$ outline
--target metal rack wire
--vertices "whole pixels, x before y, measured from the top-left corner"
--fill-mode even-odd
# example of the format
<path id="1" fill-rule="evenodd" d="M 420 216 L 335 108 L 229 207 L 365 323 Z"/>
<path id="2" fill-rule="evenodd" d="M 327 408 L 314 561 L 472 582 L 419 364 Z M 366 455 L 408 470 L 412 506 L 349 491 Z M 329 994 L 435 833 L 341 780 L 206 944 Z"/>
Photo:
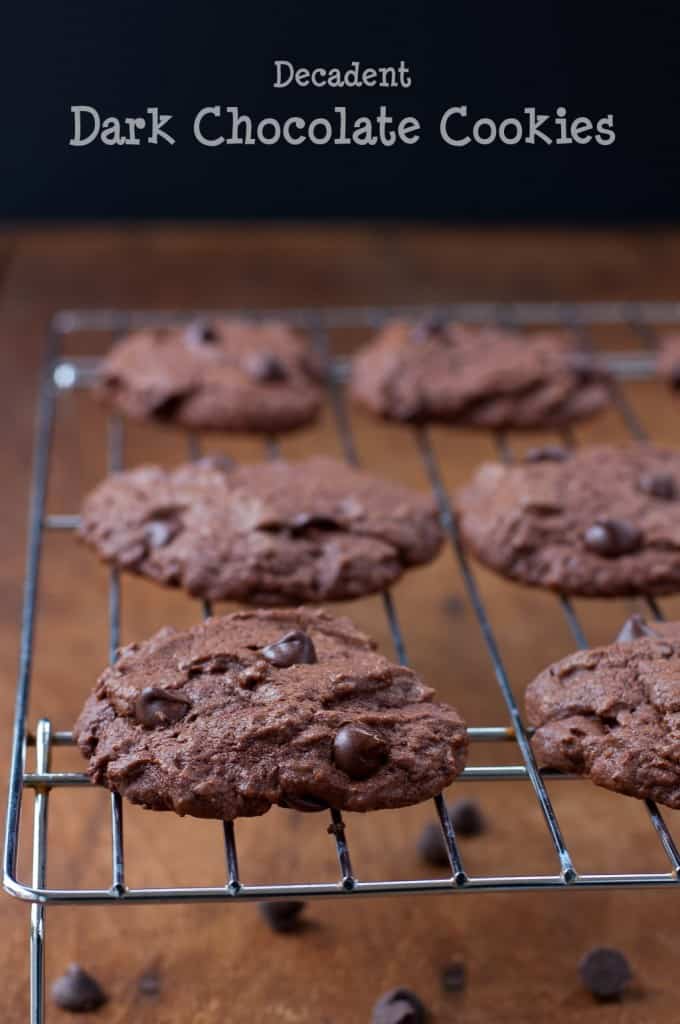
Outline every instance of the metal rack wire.
<path id="1" fill-rule="evenodd" d="M 325 361 L 334 420 L 346 460 L 356 466 L 359 460 L 343 390 L 344 366 L 333 357 L 331 335 L 339 329 L 375 327 L 395 313 L 408 316 L 441 315 L 472 322 L 495 322 L 520 325 L 553 324 L 586 334 L 596 324 L 627 326 L 641 339 L 641 352 L 607 355 L 607 365 L 619 376 L 646 376 L 652 369 L 651 353 L 657 325 L 680 322 L 680 303 L 518 304 L 482 303 L 423 308 L 321 309 L 249 311 L 137 312 L 110 310 L 64 311 L 53 317 L 39 396 L 18 679 L 4 856 L 4 888 L 12 895 L 31 903 L 31 1022 L 41 1024 L 44 1012 L 44 921 L 46 904 L 240 901 L 412 893 L 437 893 L 677 885 L 680 881 L 680 853 L 659 809 L 647 800 L 648 815 L 670 865 L 667 872 L 596 874 L 577 871 L 545 784 L 545 778 L 568 779 L 573 777 L 539 771 L 474 571 L 462 546 L 434 446 L 426 426 L 408 428 L 439 506 L 441 522 L 451 546 L 509 715 L 509 725 L 469 728 L 471 741 L 515 743 L 521 756 L 520 763 L 467 767 L 461 781 L 527 780 L 536 798 L 556 856 L 556 872 L 542 875 L 473 876 L 466 872 L 443 796 L 433 800 L 451 866 L 449 877 L 363 881 L 354 873 L 344 821 L 339 811 L 331 810 L 328 830 L 335 844 L 340 873 L 336 882 L 253 885 L 241 882 L 233 822 L 222 824 L 226 884 L 136 888 L 127 885 L 123 833 L 123 805 L 119 796 L 106 794 L 111 806 L 111 885 L 100 889 L 77 888 L 57 889 L 46 887 L 48 800 L 52 788 L 90 786 L 86 773 L 51 771 L 51 748 L 72 743 L 70 733 L 52 731 L 50 721 L 39 719 L 34 733 L 29 731 L 27 716 L 38 599 L 38 580 L 44 531 L 70 531 L 78 525 L 78 514 L 47 514 L 46 495 L 58 393 L 91 384 L 97 361 L 90 357 L 71 358 L 63 352 L 64 339 L 81 330 L 117 332 L 139 326 L 189 322 L 192 318 L 239 315 L 257 319 L 273 315 L 309 332 Z M 23 790 L 34 790 L 31 882 L 19 879 L 17 871 Z M 120 584 L 117 570 L 109 572 L 108 653 L 112 661 L 120 644 Z M 616 380 L 612 385 L 612 400 L 632 438 L 645 438 L 645 432 Z M 385 591 L 382 598 L 397 658 L 407 664 L 406 642 L 391 594 Z M 124 427 L 119 417 L 110 417 L 108 435 L 108 466 L 113 471 L 123 467 Z M 586 636 L 573 605 L 565 595 L 557 598 L 577 646 L 587 646 Z M 495 439 L 500 459 L 512 460 L 512 447 L 507 435 L 497 432 Z M 188 457 L 200 457 L 200 437 L 188 435 Z M 268 458 L 278 458 L 277 438 L 267 438 L 264 449 Z M 35 771 L 26 770 L 28 747 L 35 747 Z M 646 602 L 653 617 L 661 618 L 659 605 L 649 597 Z M 204 617 L 213 613 L 209 602 L 201 603 Z M 573 445 L 572 434 L 563 431 L 563 443 Z"/>

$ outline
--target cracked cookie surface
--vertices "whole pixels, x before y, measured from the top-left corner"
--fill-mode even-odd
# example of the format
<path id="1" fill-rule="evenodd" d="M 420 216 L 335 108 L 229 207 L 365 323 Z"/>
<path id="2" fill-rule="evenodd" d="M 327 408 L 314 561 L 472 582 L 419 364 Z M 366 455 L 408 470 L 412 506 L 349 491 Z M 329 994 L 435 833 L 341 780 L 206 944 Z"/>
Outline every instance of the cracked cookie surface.
<path id="1" fill-rule="evenodd" d="M 305 811 L 333 808 L 358 811 L 404 806 L 435 796 L 459 774 L 465 763 L 467 744 L 465 725 L 453 707 L 433 701 L 433 693 L 411 669 L 393 664 L 376 651 L 374 642 L 346 620 L 315 609 L 248 611 L 208 620 L 185 633 L 166 628 L 145 642 L 124 648 L 115 664 L 104 671 L 73 730 L 93 780 L 148 808 L 223 820 L 263 814 L 274 804 Z"/>
<path id="2" fill-rule="evenodd" d="M 528 687 L 525 698 L 528 720 L 536 729 L 532 742 L 540 767 L 586 775 L 596 784 L 637 798 L 649 798 L 674 808 L 680 808 L 680 622 L 648 625 L 641 636 L 637 630 L 627 633 L 638 638 L 575 653 L 544 670 Z"/>
<path id="3" fill-rule="evenodd" d="M 522 428 L 555 427 L 592 415 L 609 401 L 606 381 L 588 356 L 565 336 L 556 333 L 524 334 L 493 327 L 476 327 L 454 322 L 436 321 L 415 324 L 393 320 L 353 359 L 352 388 L 354 398 L 382 417 L 409 422 L 445 421 L 488 428 Z"/>
<path id="4" fill-rule="evenodd" d="M 84 501 L 79 535 L 107 561 L 167 585 L 178 585 L 203 598 L 239 600 L 262 604 L 346 599 L 378 591 L 395 581 L 407 567 L 431 560 L 440 548 L 441 536 L 435 505 L 430 497 L 360 471 L 331 458 L 318 456 L 294 463 L 280 461 L 231 467 L 211 457 L 170 471 L 151 465 L 107 477 Z"/>
<path id="5" fill-rule="evenodd" d="M 305 340 L 285 324 L 272 321 L 257 323 L 233 319 L 195 323 L 184 327 L 137 330 L 118 341 L 104 360 L 98 374 L 96 393 L 107 404 L 128 417 L 168 422 L 191 429 L 209 429 L 274 433 L 299 427 L 314 420 L 321 405 L 320 365 Z"/>
<path id="6" fill-rule="evenodd" d="M 510 465 L 491 463 L 481 465 L 471 482 L 454 496 L 463 538 L 481 562 L 510 578 L 568 593 L 589 596 L 673 593 L 680 589 L 680 452 L 641 443 L 624 446 L 594 446 L 571 452 L 553 448 L 535 452 L 534 461 Z"/>

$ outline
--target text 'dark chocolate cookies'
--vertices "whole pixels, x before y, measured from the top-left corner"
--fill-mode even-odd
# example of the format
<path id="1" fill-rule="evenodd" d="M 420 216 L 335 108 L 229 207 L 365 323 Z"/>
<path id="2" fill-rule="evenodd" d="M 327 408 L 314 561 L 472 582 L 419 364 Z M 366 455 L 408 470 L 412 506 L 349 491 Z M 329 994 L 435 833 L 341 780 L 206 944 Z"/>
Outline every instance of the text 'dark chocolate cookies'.
<path id="1" fill-rule="evenodd" d="M 153 809 L 226 820 L 263 814 L 273 805 L 314 812 L 330 807 L 351 811 L 367 811 L 409 805 L 436 795 L 463 770 L 468 738 L 463 720 L 451 706 L 433 701 L 433 693 L 411 669 L 393 664 L 375 650 L 375 644 L 346 619 L 337 619 L 320 610 L 243 611 L 207 621 L 184 633 L 166 628 L 144 643 L 125 647 L 115 665 L 105 670 L 74 728 L 75 739 L 88 762 L 91 778 L 137 803 Z M 296 660 L 267 657 L 281 639 L 295 635 L 308 641 L 296 645 Z M 294 645 L 286 640 L 288 654 Z"/>
<path id="2" fill-rule="evenodd" d="M 294 463 L 279 461 L 228 469 L 209 458 L 169 471 L 150 465 L 109 477 L 84 500 L 79 535 L 108 562 L 168 585 L 177 585 L 202 598 L 239 600 L 257 604 L 279 604 L 352 598 L 380 590 L 395 581 L 407 567 L 432 560 L 441 545 L 441 533 L 433 499 L 322 456 Z"/>
<path id="3" fill-rule="evenodd" d="M 638 798 L 649 798 L 674 808 L 680 808 L 680 622 L 649 625 L 642 634 L 638 627 L 625 629 L 615 644 L 574 653 L 546 669 L 529 686 L 526 693 L 527 718 L 535 730 L 532 742 L 540 766 L 588 776 L 597 785 Z"/>
<path id="4" fill-rule="evenodd" d="M 592 358 L 564 335 L 559 333 L 523 334 L 494 327 L 476 327 L 458 323 L 435 320 L 418 324 L 392 320 L 354 359 L 351 390 L 357 400 L 382 417 L 400 421 L 420 422 L 441 421 L 485 428 L 528 428 L 555 427 L 589 416 L 603 407 L 609 399 L 606 379 Z"/>
<path id="5" fill-rule="evenodd" d="M 188 428 L 274 433 L 299 427 L 314 420 L 321 405 L 320 364 L 305 340 L 285 324 L 272 321 L 256 323 L 236 319 L 199 322 L 183 327 L 143 329 L 132 333 L 116 343 L 103 362 L 98 375 L 97 394 L 110 406 L 128 417 L 168 422 Z"/>
<path id="6" fill-rule="evenodd" d="M 540 459 L 513 465 L 490 463 L 480 467 L 470 484 L 456 494 L 459 525 L 466 543 L 484 564 L 513 579 L 566 593 L 588 596 L 673 593 L 680 590 L 680 452 L 642 443 L 619 447 L 602 445 L 584 448 L 558 459 Z"/>

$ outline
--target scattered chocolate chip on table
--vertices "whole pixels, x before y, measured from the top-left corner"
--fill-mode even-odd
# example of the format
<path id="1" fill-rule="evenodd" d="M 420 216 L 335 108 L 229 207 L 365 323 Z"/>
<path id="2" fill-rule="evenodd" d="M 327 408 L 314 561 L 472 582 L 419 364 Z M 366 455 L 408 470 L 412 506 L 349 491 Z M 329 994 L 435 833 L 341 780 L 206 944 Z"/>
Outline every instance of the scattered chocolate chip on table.
<path id="1" fill-rule="evenodd" d="M 82 1013 L 95 1011 L 107 1002 L 108 997 L 96 979 L 77 964 L 71 964 L 63 975 L 58 978 L 53 982 L 51 991 L 54 1003 L 60 1008 L 75 1013 Z"/>
<path id="2" fill-rule="evenodd" d="M 406 988 L 396 988 L 387 992 L 378 1000 L 374 1006 L 371 1020 L 373 1024 L 425 1024 L 427 1016 L 424 1004 L 414 992 Z"/>
<path id="3" fill-rule="evenodd" d="M 299 929 L 302 924 L 301 914 L 306 905 L 304 901 L 286 900 L 276 900 L 272 901 L 266 901 L 258 904 L 258 910 L 263 918 L 274 932 L 281 933 L 289 933 Z"/>
<path id="4" fill-rule="evenodd" d="M 619 951 L 613 948 L 601 947 L 590 950 L 582 959 L 579 966 L 579 972 L 584 986 L 597 998 L 603 1000 L 617 999 L 622 995 L 632 978 L 630 966 L 625 956 Z"/>

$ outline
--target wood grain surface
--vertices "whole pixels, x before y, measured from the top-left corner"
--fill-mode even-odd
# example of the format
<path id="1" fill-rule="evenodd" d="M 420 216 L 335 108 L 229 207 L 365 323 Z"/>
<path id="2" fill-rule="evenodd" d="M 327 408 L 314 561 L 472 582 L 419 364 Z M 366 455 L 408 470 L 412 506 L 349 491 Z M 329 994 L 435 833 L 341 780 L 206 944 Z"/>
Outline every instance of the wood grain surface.
<path id="1" fill-rule="evenodd" d="M 252 905 L 64 907 L 47 911 L 47 976 L 51 981 L 73 959 L 95 973 L 110 994 L 110 1003 L 91 1020 L 144 1024 L 353 1024 L 368 1021 L 374 1000 L 391 985 L 407 985 L 418 991 L 437 1022 L 601 1022 L 628 1024 L 679 1020 L 678 892 L 649 890 L 410 897 L 311 903 L 304 930 L 289 936 L 271 935 Z M 137 226 L 6 230 L 0 235 L 1 465 L 4 522 L 0 537 L 0 656 L 2 772 L 8 760 L 17 659 L 34 399 L 45 326 L 54 309 L 83 306 L 173 308 L 513 299 L 679 298 L 680 233 L 648 230 L 635 232 L 481 231 L 398 226 Z M 106 572 L 66 534 L 54 534 L 45 543 L 30 720 L 47 715 L 58 729 L 68 728 L 106 659 Z M 414 571 L 393 592 L 412 664 L 474 725 L 506 723 L 505 710 L 451 553 L 447 549 L 432 566 Z M 585 871 L 664 871 L 667 866 L 642 804 L 578 782 L 549 786 L 577 867 Z M 222 884 L 225 870 L 219 825 L 125 808 L 127 878 L 132 885 Z M 451 793 L 477 796 L 490 823 L 486 835 L 460 842 L 470 873 L 554 872 L 555 854 L 527 782 L 453 785 Z M 555 599 L 502 582 L 480 570 L 479 579 L 516 694 L 542 666 L 574 647 Z M 236 824 L 243 880 L 308 880 L 336 878 L 335 850 L 321 818 L 276 810 L 260 819 Z M 109 803 L 101 791 L 57 791 L 50 800 L 48 884 L 107 885 L 110 877 Z M 49 511 L 76 512 L 82 494 L 105 472 L 104 418 L 85 393 L 60 397 Z M 356 874 L 363 879 L 412 877 L 424 871 L 414 848 L 419 829 L 433 817 L 432 804 L 404 811 L 346 816 Z M 27 1020 L 27 906 L 4 897 L 0 902 L 0 1017 L 8 1024 Z M 425 490 L 426 477 L 410 436 L 356 412 L 352 417 L 360 454 L 367 467 Z M 123 638 L 142 638 L 164 623 L 186 626 L 198 619 L 197 603 L 144 582 L 126 580 L 123 587 Z M 576 965 L 586 949 L 613 944 L 629 956 L 636 979 L 621 1003 L 598 1005 L 580 987 Z M 494 450 L 485 435 L 437 429 L 433 435 L 451 488 Z M 655 437 L 674 443 L 680 433 L 680 409 L 658 384 L 626 385 L 635 410 Z M 126 460 L 177 462 L 185 452 L 174 432 L 135 426 L 126 431 Z M 578 602 L 590 641 L 607 642 L 630 609 L 628 602 Z M 282 442 L 284 455 L 340 451 L 328 413 L 317 426 Z M 379 597 L 341 607 L 392 651 Z M 579 440 L 626 437 L 620 417 L 610 411 L 577 431 Z M 464 960 L 469 977 L 465 992 L 447 995 L 440 986 L 440 971 L 451 960 Z M 244 460 L 261 457 L 257 443 L 224 437 L 206 443 Z M 155 998 L 139 994 L 137 980 L 149 968 L 158 972 L 162 990 Z M 474 760 L 518 760 L 515 747 L 473 749 Z M 78 768 L 75 753 L 57 749 L 53 764 Z M 635 345 L 634 339 L 601 332 L 604 345 Z M 47 1021 L 66 1019 L 50 1005 Z M 21 873 L 29 876 L 25 843 Z"/>

